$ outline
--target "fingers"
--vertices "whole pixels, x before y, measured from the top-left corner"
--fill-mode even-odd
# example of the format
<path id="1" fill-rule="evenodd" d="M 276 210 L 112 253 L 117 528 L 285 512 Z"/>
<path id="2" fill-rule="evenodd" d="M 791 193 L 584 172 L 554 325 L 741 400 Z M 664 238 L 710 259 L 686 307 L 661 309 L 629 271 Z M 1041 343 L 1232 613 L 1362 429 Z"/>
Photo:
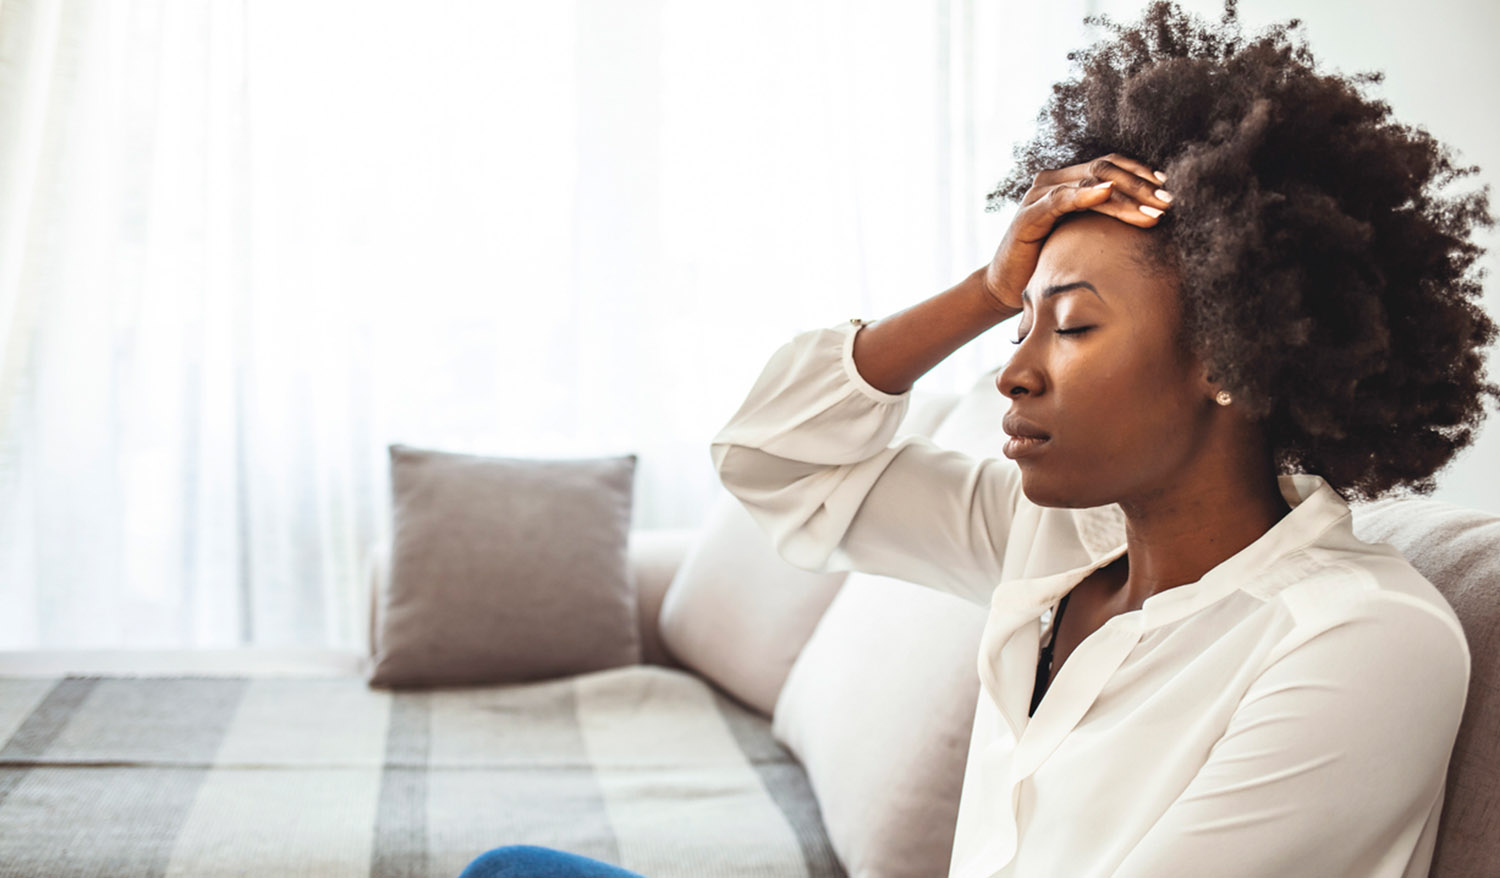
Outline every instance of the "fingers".
<path id="1" fill-rule="evenodd" d="M 1058 218 L 1067 213 L 1092 209 L 1101 210 L 1111 203 L 1116 185 L 1114 181 L 1096 182 L 1086 186 L 1080 181 L 1057 184 L 1049 188 L 1044 195 L 1020 211 L 1013 223 L 1013 233 L 1017 243 L 1039 245 L 1051 232 Z"/>
<path id="2" fill-rule="evenodd" d="M 1085 210 L 1108 201 L 1115 184 L 1108 181 L 1082 188 L 1076 182 L 1054 185 L 1022 207 L 1014 217 L 986 272 L 986 285 L 995 300 L 1011 311 L 1022 311 L 1022 291 L 1037 266 L 1042 244 L 1052 231 L 1058 217 L 1069 212 Z"/>
<path id="3" fill-rule="evenodd" d="M 1140 227 L 1153 227 L 1171 206 L 1172 196 L 1159 174 L 1140 161 L 1115 153 L 1061 169 L 1044 171 L 1037 176 L 1023 203 L 1023 207 L 1047 198 L 1052 202 L 1050 208 L 1054 210 L 1069 199 L 1058 200 L 1058 190 L 1072 188 L 1084 191 L 1101 183 L 1112 183 L 1108 198 L 1087 199 L 1071 209 L 1091 209 Z"/>
<path id="4" fill-rule="evenodd" d="M 1010 311 L 1022 310 L 1021 292 L 1037 266 L 1043 241 L 1050 235 L 1058 219 L 1067 213 L 1092 210 L 1109 215 L 1129 224 L 1147 228 L 1156 224 L 1173 202 L 1164 180 L 1144 163 L 1114 153 L 1101 158 L 1060 169 L 1042 171 L 1036 177 L 986 271 L 986 286 L 994 300 Z"/>
<path id="5" fill-rule="evenodd" d="M 1139 195 L 1124 194 L 1124 187 L 1116 186 L 1111 187 L 1111 196 L 1095 205 L 1091 205 L 1089 209 L 1108 215 L 1132 225 L 1144 228 L 1150 228 L 1158 223 L 1170 205 L 1170 197 L 1162 198 L 1153 194 L 1143 200 Z"/>
<path id="6" fill-rule="evenodd" d="M 1134 160 L 1113 154 L 1093 161 L 1082 166 L 1087 170 L 1081 181 L 1087 186 L 1094 181 L 1110 181 L 1114 184 L 1112 198 L 1093 209 L 1135 225 L 1146 227 L 1154 225 L 1171 205 L 1172 197 L 1164 185 L 1147 166 Z"/>
<path id="7" fill-rule="evenodd" d="M 1165 181 L 1165 174 L 1158 176 L 1158 172 L 1154 171 L 1146 165 L 1134 159 L 1116 153 L 1112 153 L 1096 161 L 1106 162 L 1131 173 L 1153 189 L 1162 185 Z"/>

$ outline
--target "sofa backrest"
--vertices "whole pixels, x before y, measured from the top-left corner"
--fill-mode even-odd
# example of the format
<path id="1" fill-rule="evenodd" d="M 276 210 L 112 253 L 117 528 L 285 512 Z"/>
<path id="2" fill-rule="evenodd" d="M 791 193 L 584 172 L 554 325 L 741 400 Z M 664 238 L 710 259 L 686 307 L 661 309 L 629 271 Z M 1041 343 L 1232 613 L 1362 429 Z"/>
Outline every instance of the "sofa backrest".
<path id="1" fill-rule="evenodd" d="M 1472 661 L 1468 698 L 1448 772 L 1445 800 L 1431 872 L 1432 878 L 1495 875 L 1500 863 L 1500 728 L 1500 516 L 1427 499 L 1396 498 L 1354 506 L 1355 535 L 1368 542 L 1389 544 L 1401 552 L 1448 600 L 1464 626 Z"/>

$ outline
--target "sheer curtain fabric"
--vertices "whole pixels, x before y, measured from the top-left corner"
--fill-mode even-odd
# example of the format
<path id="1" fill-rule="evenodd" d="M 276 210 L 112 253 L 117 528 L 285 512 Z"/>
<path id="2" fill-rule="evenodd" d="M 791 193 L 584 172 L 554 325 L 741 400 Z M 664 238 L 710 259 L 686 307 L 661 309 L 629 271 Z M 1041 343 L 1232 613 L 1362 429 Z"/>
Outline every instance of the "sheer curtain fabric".
<path id="1" fill-rule="evenodd" d="M 388 443 L 516 457 L 638 453 L 635 527 L 697 525 L 718 488 L 706 446 L 762 360 L 791 330 L 849 316 L 880 317 L 949 286 L 988 258 L 1007 216 L 983 213 L 983 199 L 1084 33 L 1082 3 L 1002 11 L 999 0 L 932 0 L 874 8 L 847 0 L 714 4 L 674 0 L 409 4 L 279 0 L 8 0 L 0 6 L 0 596 L 0 647 L 360 647 L 366 546 L 388 535 Z M 961 389 L 1004 351 L 1001 334 L 957 354 L 924 381 L 938 389 Z"/>

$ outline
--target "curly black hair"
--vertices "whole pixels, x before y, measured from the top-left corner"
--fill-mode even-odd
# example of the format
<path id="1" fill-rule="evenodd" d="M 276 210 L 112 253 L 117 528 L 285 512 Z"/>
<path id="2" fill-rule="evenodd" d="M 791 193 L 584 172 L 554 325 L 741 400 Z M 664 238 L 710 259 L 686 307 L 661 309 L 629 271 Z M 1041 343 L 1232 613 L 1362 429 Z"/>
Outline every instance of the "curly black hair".
<path id="1" fill-rule="evenodd" d="M 1151 254 L 1171 267 L 1181 291 L 1184 341 L 1240 406 L 1261 423 L 1280 472 L 1314 472 L 1346 497 L 1371 498 L 1400 487 L 1421 494 L 1433 490 L 1435 473 L 1474 438 L 1487 396 L 1500 400 L 1500 388 L 1485 381 L 1483 351 L 1497 329 L 1479 305 L 1482 249 L 1470 239 L 1475 225 L 1492 226 L 1487 189 L 1446 197 L 1438 191 L 1479 169 L 1454 165 L 1451 150 L 1423 129 L 1395 122 L 1387 104 L 1363 93 L 1384 78 L 1378 71 L 1343 76 L 1320 73 L 1294 19 L 1242 37 L 1234 0 L 1228 0 L 1216 26 L 1184 12 L 1173 2 L 1155 2 L 1129 27 L 1097 15 L 1083 19 L 1114 34 L 1084 50 L 1069 53 L 1075 77 L 1054 85 L 1034 138 L 1015 147 L 1016 166 L 988 197 L 988 211 L 1023 198 L 1037 173 L 1119 152 L 1165 172 L 1174 205 L 1151 231 Z"/>

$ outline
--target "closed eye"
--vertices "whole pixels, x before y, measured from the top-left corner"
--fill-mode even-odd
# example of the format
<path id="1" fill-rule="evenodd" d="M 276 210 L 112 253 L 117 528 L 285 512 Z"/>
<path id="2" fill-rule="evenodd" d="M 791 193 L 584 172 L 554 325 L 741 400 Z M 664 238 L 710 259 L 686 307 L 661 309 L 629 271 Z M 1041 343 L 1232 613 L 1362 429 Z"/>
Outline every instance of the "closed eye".
<path id="1" fill-rule="evenodd" d="M 1077 335 L 1085 333 L 1097 327 L 1091 325 L 1068 328 L 1059 328 L 1053 331 L 1058 335 Z M 1027 336 L 1023 335 L 1011 340 L 1012 344 L 1018 345 L 1024 342 Z"/>

